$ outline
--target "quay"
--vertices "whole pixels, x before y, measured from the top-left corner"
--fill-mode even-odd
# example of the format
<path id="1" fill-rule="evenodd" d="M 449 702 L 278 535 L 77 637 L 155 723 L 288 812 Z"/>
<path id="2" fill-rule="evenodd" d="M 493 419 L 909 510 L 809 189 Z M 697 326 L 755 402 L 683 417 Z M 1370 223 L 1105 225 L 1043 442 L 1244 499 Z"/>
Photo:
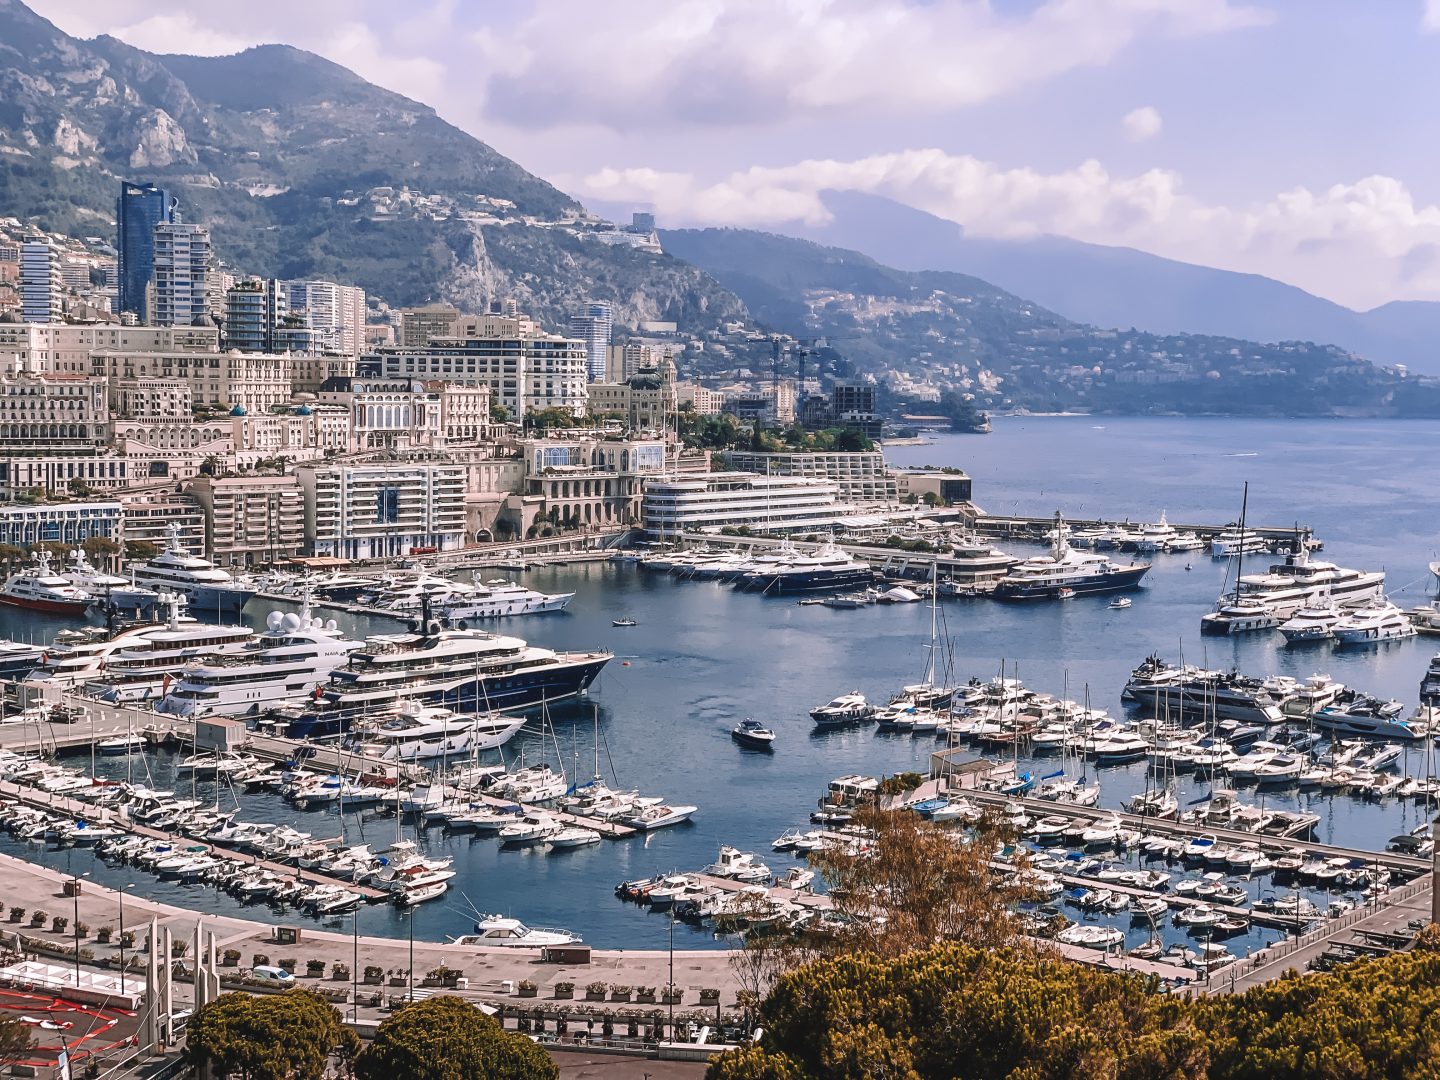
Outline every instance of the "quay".
<path id="1" fill-rule="evenodd" d="M 194 839 L 147 827 L 107 810 L 60 795 L 9 781 L 0 781 L 0 796 L 41 810 L 56 811 L 73 817 L 94 820 L 97 824 L 122 829 L 130 834 L 184 846 L 239 865 L 267 870 L 278 875 L 317 884 L 338 885 L 362 895 L 369 902 L 391 899 L 391 894 L 371 887 L 348 882 L 317 872 L 274 862 Z"/>
<path id="2" fill-rule="evenodd" d="M 194 721 L 133 706 L 111 707 L 75 695 L 64 695 L 63 705 L 72 710 L 87 710 L 80 719 L 72 723 L 34 722 L 0 725 L 0 750 L 19 752 L 37 749 L 49 755 L 91 749 L 98 740 L 129 734 L 141 734 L 151 743 L 170 740 L 180 745 L 196 747 L 197 729 L 217 734 L 219 738 L 200 738 L 200 750 L 236 750 L 275 764 L 303 760 L 306 770 L 358 781 L 366 780 L 393 783 L 400 779 L 405 765 L 378 761 L 331 744 L 315 743 L 251 731 L 239 720 L 203 719 L 198 726 Z M 625 824 L 557 811 L 547 812 L 566 825 L 583 827 L 613 840 L 635 835 L 639 830 Z M 515 806 L 515 802 L 491 795 L 447 787 L 442 791 L 446 799 L 498 807 Z"/>
<path id="3" fill-rule="evenodd" d="M 1211 835 L 1228 844 L 1254 843 L 1270 855 L 1295 850 L 1326 859 L 1339 858 L 1361 862 L 1372 867 L 1383 867 L 1407 879 L 1413 879 L 1432 870 L 1430 859 L 1327 844 L 1291 837 L 1283 837 L 1207 825 L 1190 825 L 1171 820 L 1100 807 L 1081 807 L 1068 803 L 989 792 L 969 787 L 950 788 L 950 793 L 989 806 L 1019 805 L 1029 814 L 1043 816 L 1058 815 L 1095 821 L 1116 817 L 1128 828 L 1147 833 L 1190 839 L 1200 835 Z"/>
<path id="4" fill-rule="evenodd" d="M 968 520 L 970 527 L 980 534 L 1036 541 L 1043 540 L 1046 532 L 1055 526 L 1054 515 L 1037 517 L 1005 515 L 989 515 L 977 510 Z M 1314 534 L 1309 526 L 1294 524 L 1283 526 L 1257 526 L 1246 523 L 1246 534 L 1254 534 L 1268 541 L 1292 540 L 1297 533 L 1308 538 Z M 1225 524 L 1169 522 L 1179 532 L 1192 533 L 1207 541 L 1230 529 L 1237 527 L 1235 522 Z M 1064 522 L 1071 530 L 1107 527 L 1122 524 L 1141 524 L 1127 520 L 1092 518 L 1083 519 L 1066 517 Z"/>

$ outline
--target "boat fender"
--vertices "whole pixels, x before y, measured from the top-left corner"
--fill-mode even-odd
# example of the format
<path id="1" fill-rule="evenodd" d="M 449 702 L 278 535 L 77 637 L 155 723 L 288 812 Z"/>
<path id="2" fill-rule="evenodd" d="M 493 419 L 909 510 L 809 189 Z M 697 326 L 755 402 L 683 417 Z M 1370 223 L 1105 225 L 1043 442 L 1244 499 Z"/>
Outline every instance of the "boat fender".
<path id="1" fill-rule="evenodd" d="M 469 629 L 468 621 L 463 619 L 458 621 L 457 626 L 458 629 L 464 631 Z"/>

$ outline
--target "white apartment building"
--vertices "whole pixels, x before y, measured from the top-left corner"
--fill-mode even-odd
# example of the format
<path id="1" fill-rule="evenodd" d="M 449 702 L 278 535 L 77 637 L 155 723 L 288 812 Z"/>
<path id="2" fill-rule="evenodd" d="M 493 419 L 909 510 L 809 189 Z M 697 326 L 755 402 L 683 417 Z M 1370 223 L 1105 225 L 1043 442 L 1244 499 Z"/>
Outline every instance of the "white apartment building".
<path id="1" fill-rule="evenodd" d="M 723 392 L 711 389 L 694 382 L 681 382 L 676 384 L 677 406 L 688 404 L 696 415 L 719 415 L 724 409 L 726 396 Z"/>
<path id="2" fill-rule="evenodd" d="M 12 498 L 23 492 L 38 489 L 50 494 L 121 487 L 128 481 L 128 469 L 109 452 L 108 411 L 105 385 L 79 376 L 46 375 L 27 370 L 13 360 L 0 365 L 0 498 Z"/>
<path id="3" fill-rule="evenodd" d="M 154 306 L 151 321 L 160 326 L 189 326 L 208 321 L 210 309 L 209 279 L 212 257 L 212 246 L 209 230 L 203 225 L 162 221 L 154 229 Z"/>
<path id="4" fill-rule="evenodd" d="M 94 373 L 92 353 L 102 350 L 127 353 L 176 353 L 185 352 L 218 353 L 220 335 L 217 327 L 160 327 L 113 324 L 0 324 L 0 360 L 13 356 L 23 362 L 27 369 L 52 374 L 90 375 Z"/>
<path id="5" fill-rule="evenodd" d="M 60 250 L 47 240 L 39 239 L 25 242 L 21 245 L 19 275 L 22 319 L 27 323 L 43 324 L 58 323 L 62 319 L 64 290 L 60 261 Z"/>
<path id="6" fill-rule="evenodd" d="M 249 475 L 220 477 L 200 476 L 190 485 L 189 493 L 204 511 L 207 555 L 218 563 L 226 565 L 248 565 L 260 562 L 271 562 L 302 553 L 305 546 L 305 512 L 304 494 L 297 478 L 292 475 Z"/>
<path id="7" fill-rule="evenodd" d="M 524 498 L 511 506 L 511 521 L 517 532 L 525 533 L 540 515 L 557 524 L 603 528 L 640 522 L 642 487 L 647 479 L 665 474 L 673 464 L 674 450 L 661 440 L 583 439 L 532 439 L 519 442 L 518 447 L 526 465 Z"/>
<path id="8" fill-rule="evenodd" d="M 229 417 L 234 464 L 250 466 L 264 460 L 283 457 L 295 462 L 348 453 L 352 447 L 350 417 L 345 408 L 320 404 L 304 404 L 272 413 Z"/>
<path id="9" fill-rule="evenodd" d="M 505 408 L 513 420 L 535 410 L 562 409 L 579 417 L 587 409 L 587 355 L 584 342 L 525 329 L 529 318 L 490 316 L 492 336 L 435 340 L 418 349 L 405 346 L 383 347 L 361 356 L 356 369 L 361 378 L 416 379 L 489 387 L 495 403 Z"/>
<path id="10" fill-rule="evenodd" d="M 854 512 L 852 507 L 837 502 L 838 486 L 829 481 L 726 472 L 659 478 L 644 484 L 643 519 L 645 531 L 660 536 L 674 536 L 684 532 L 744 526 L 764 532 L 800 532 L 825 529 Z"/>
<path id="11" fill-rule="evenodd" d="M 300 465 L 295 471 L 304 494 L 306 543 L 314 555 L 354 559 L 381 558 L 459 549 L 466 543 L 465 468 L 458 464 L 386 462 L 357 463 L 333 462 Z"/>
<path id="12" fill-rule="evenodd" d="M 325 352 L 348 357 L 357 357 L 363 349 L 365 333 L 366 299 L 363 289 L 322 280 L 286 281 L 289 312 L 303 312 L 308 326 L 317 333 L 319 349 Z"/>
<path id="13" fill-rule="evenodd" d="M 722 454 L 728 464 L 736 470 L 777 476 L 800 477 L 833 481 L 838 486 L 838 498 L 843 502 L 866 506 L 895 506 L 899 504 L 900 494 L 897 481 L 889 471 L 882 451 L 851 452 L 781 453 L 761 453 L 728 449 Z"/>
<path id="14" fill-rule="evenodd" d="M 91 375 L 107 380 L 113 387 L 125 380 L 152 378 L 183 381 L 189 387 L 194 405 L 257 412 L 288 404 L 292 395 L 293 359 L 287 355 L 236 352 L 136 352 L 102 349 L 91 352 Z"/>
<path id="15" fill-rule="evenodd" d="M 86 501 L 34 506 L 0 506 L 0 543 L 23 547 L 43 542 L 77 546 L 92 536 L 102 536 L 119 542 L 122 535 L 122 504 L 117 501 Z"/>

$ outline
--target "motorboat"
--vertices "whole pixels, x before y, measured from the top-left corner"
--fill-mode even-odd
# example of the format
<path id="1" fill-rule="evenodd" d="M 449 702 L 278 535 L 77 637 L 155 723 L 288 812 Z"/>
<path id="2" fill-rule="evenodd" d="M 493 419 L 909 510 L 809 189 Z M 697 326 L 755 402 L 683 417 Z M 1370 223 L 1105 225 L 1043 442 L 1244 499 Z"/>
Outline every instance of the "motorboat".
<path id="1" fill-rule="evenodd" d="M 1201 633 L 1213 635 L 1231 635 L 1271 629 L 1280 625 L 1280 616 L 1265 600 L 1257 596 L 1239 596 L 1219 599 L 1214 610 L 1201 617 Z"/>
<path id="2" fill-rule="evenodd" d="M 855 691 L 840 696 L 823 705 L 811 710 L 810 715 L 813 721 L 819 726 L 835 726 L 861 722 L 873 718 L 876 708 L 868 703 L 863 694 Z"/>
<path id="3" fill-rule="evenodd" d="M 1164 511 L 1156 523 L 1142 525 L 1133 543 L 1135 550 L 1142 553 L 1153 553 L 1166 549 L 1167 545 L 1179 535 L 1179 531 L 1168 523 Z"/>
<path id="4" fill-rule="evenodd" d="M 552 814 L 532 811 L 512 821 L 500 829 L 497 835 L 503 845 L 514 847 L 546 842 L 552 836 L 557 835 L 567 827 Z"/>
<path id="5" fill-rule="evenodd" d="M 1272 564 L 1264 574 L 1242 575 L 1237 578 L 1238 596 L 1260 599 L 1275 612 L 1287 615 L 1313 604 L 1327 601 L 1346 607 L 1383 601 L 1384 571 L 1365 571 L 1343 568 L 1329 562 L 1311 559 L 1309 547 L 1298 537 L 1281 563 Z"/>
<path id="6" fill-rule="evenodd" d="M 1240 554 L 1262 553 L 1268 550 L 1268 544 L 1264 537 L 1242 528 L 1227 528 L 1214 536 L 1209 547 L 1213 558 L 1230 558 Z"/>
<path id="7" fill-rule="evenodd" d="M 1346 691 L 1332 703 L 1313 713 L 1310 719 L 1317 729 L 1333 732 L 1337 736 L 1356 736 L 1406 742 L 1416 742 L 1428 737 L 1428 729 L 1402 717 L 1405 705 L 1397 700 L 1384 701 L 1358 691 Z"/>
<path id="8" fill-rule="evenodd" d="M 1118 928 L 1093 924 L 1076 923 L 1061 930 L 1056 936 L 1055 940 L 1063 944 L 1095 949 L 1108 949 L 1123 944 L 1125 934 Z"/>
<path id="9" fill-rule="evenodd" d="M 688 820 L 698 810 L 697 806 L 660 804 L 645 807 L 635 814 L 621 818 L 622 823 L 642 831 L 652 831 L 680 824 Z"/>
<path id="10" fill-rule="evenodd" d="M 473 587 L 460 597 L 441 603 L 437 610 L 443 626 L 448 623 L 464 630 L 477 621 L 505 617 L 558 612 L 566 609 L 574 597 L 574 593 L 545 594 L 510 581 L 494 580 Z"/>
<path id="11" fill-rule="evenodd" d="M 772 750 L 775 739 L 774 731 L 766 727 L 758 721 L 747 718 L 731 730 L 731 735 L 734 740 L 744 746 L 754 749 Z"/>
<path id="12" fill-rule="evenodd" d="M 624 617 L 612 620 L 612 627 L 623 628 L 636 626 L 638 621 L 633 618 L 629 617 Z"/>
<path id="13" fill-rule="evenodd" d="M 181 616 L 179 599 L 172 596 L 168 605 L 168 618 L 164 624 L 122 632 L 108 643 L 113 647 L 90 650 L 78 666 L 66 674 L 67 681 L 85 680 L 86 692 L 108 703 L 129 704 L 163 698 L 177 678 L 192 664 L 210 662 L 221 657 L 240 653 L 256 636 L 249 626 L 227 626 L 204 623 Z"/>
<path id="14" fill-rule="evenodd" d="M 1133 601 L 1130 597 L 1124 596 L 1120 596 L 1112 599 L 1108 606 L 1113 610 L 1122 610 L 1132 606 Z"/>
<path id="15" fill-rule="evenodd" d="M 0 604 L 25 610 L 68 616 L 82 616 L 93 600 L 91 594 L 77 587 L 51 570 L 49 553 L 43 550 L 38 553 L 36 564 L 13 573 L 0 588 Z"/>
<path id="16" fill-rule="evenodd" d="M 1050 553 L 1024 560 L 997 581 L 992 596 L 1002 600 L 1058 599 L 1067 588 L 1072 596 L 1109 593 L 1137 588 L 1150 568 L 1150 563 L 1135 563 L 1125 566 L 1114 563 L 1106 556 L 1075 551 L 1067 544 L 1068 529 L 1058 520 Z"/>
<path id="17" fill-rule="evenodd" d="M 1335 624 L 1333 634 L 1337 644 L 1344 646 L 1374 645 L 1384 641 L 1398 640 L 1416 635 L 1416 628 L 1401 609 L 1388 602 L 1352 610 Z"/>
<path id="18" fill-rule="evenodd" d="M 236 580 L 229 572 L 217 567 L 210 560 L 189 553 L 184 547 L 179 524 L 173 522 L 168 526 L 166 547 L 161 554 L 133 569 L 136 583 L 185 596 L 192 611 L 207 616 L 212 613 L 219 617 L 238 614 L 255 594 L 254 589 Z"/>
<path id="19" fill-rule="evenodd" d="M 374 726 L 358 724 L 351 727 L 350 744 L 363 755 L 387 762 L 411 762 L 453 759 L 503 746 L 525 726 L 526 718 L 497 713 L 459 714 L 441 706 L 406 703 L 391 717 Z"/>
<path id="20" fill-rule="evenodd" d="M 1341 607 L 1329 600 L 1301 608 L 1278 626 L 1287 643 L 1293 644 L 1331 639 L 1336 626 L 1341 620 L 1344 614 Z"/>
<path id="21" fill-rule="evenodd" d="M 568 826 L 548 836 L 544 842 L 553 851 L 573 850 L 601 842 L 602 836 L 594 830 L 576 826 Z"/>

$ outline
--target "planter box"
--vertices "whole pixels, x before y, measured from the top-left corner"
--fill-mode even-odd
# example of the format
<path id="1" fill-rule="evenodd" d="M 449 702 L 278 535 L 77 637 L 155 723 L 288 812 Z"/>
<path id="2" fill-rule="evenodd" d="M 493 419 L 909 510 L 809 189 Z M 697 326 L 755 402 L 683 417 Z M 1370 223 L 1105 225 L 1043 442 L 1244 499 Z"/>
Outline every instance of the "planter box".
<path id="1" fill-rule="evenodd" d="M 605 991 L 595 991 L 587 990 L 585 1000 L 588 1001 L 604 1001 L 606 996 Z"/>
<path id="2" fill-rule="evenodd" d="M 554 992 L 554 997 L 559 1000 L 573 1000 L 574 992 L 574 988 L 567 988 L 563 989 L 557 987 Z"/>
<path id="3" fill-rule="evenodd" d="M 389 980 L 389 985 L 393 987 L 406 987 L 408 984 L 408 979 L 403 976 L 392 976 Z"/>
<path id="4" fill-rule="evenodd" d="M 673 993 L 665 992 L 661 994 L 661 1003 L 666 1004 L 678 1004 L 682 1002 L 684 995 L 684 990 L 678 990 Z"/>
<path id="5" fill-rule="evenodd" d="M 631 991 L 614 991 L 610 999 L 614 1002 L 629 1002 L 631 998 Z"/>
<path id="6" fill-rule="evenodd" d="M 377 975 L 365 974 L 362 979 L 362 982 L 366 985 L 381 985 L 383 981 L 383 975 Z"/>
<path id="7" fill-rule="evenodd" d="M 654 1004 L 656 1001 L 656 995 L 652 993 L 641 993 L 636 995 L 636 1004 Z"/>
<path id="8" fill-rule="evenodd" d="M 537 996 L 538 992 L 538 987 L 520 987 L 518 990 L 518 996 L 522 998 L 533 998 Z"/>
<path id="9" fill-rule="evenodd" d="M 427 976 L 422 980 L 422 985 L 426 987 L 439 987 L 443 985 L 443 982 L 441 978 L 432 976 Z"/>

